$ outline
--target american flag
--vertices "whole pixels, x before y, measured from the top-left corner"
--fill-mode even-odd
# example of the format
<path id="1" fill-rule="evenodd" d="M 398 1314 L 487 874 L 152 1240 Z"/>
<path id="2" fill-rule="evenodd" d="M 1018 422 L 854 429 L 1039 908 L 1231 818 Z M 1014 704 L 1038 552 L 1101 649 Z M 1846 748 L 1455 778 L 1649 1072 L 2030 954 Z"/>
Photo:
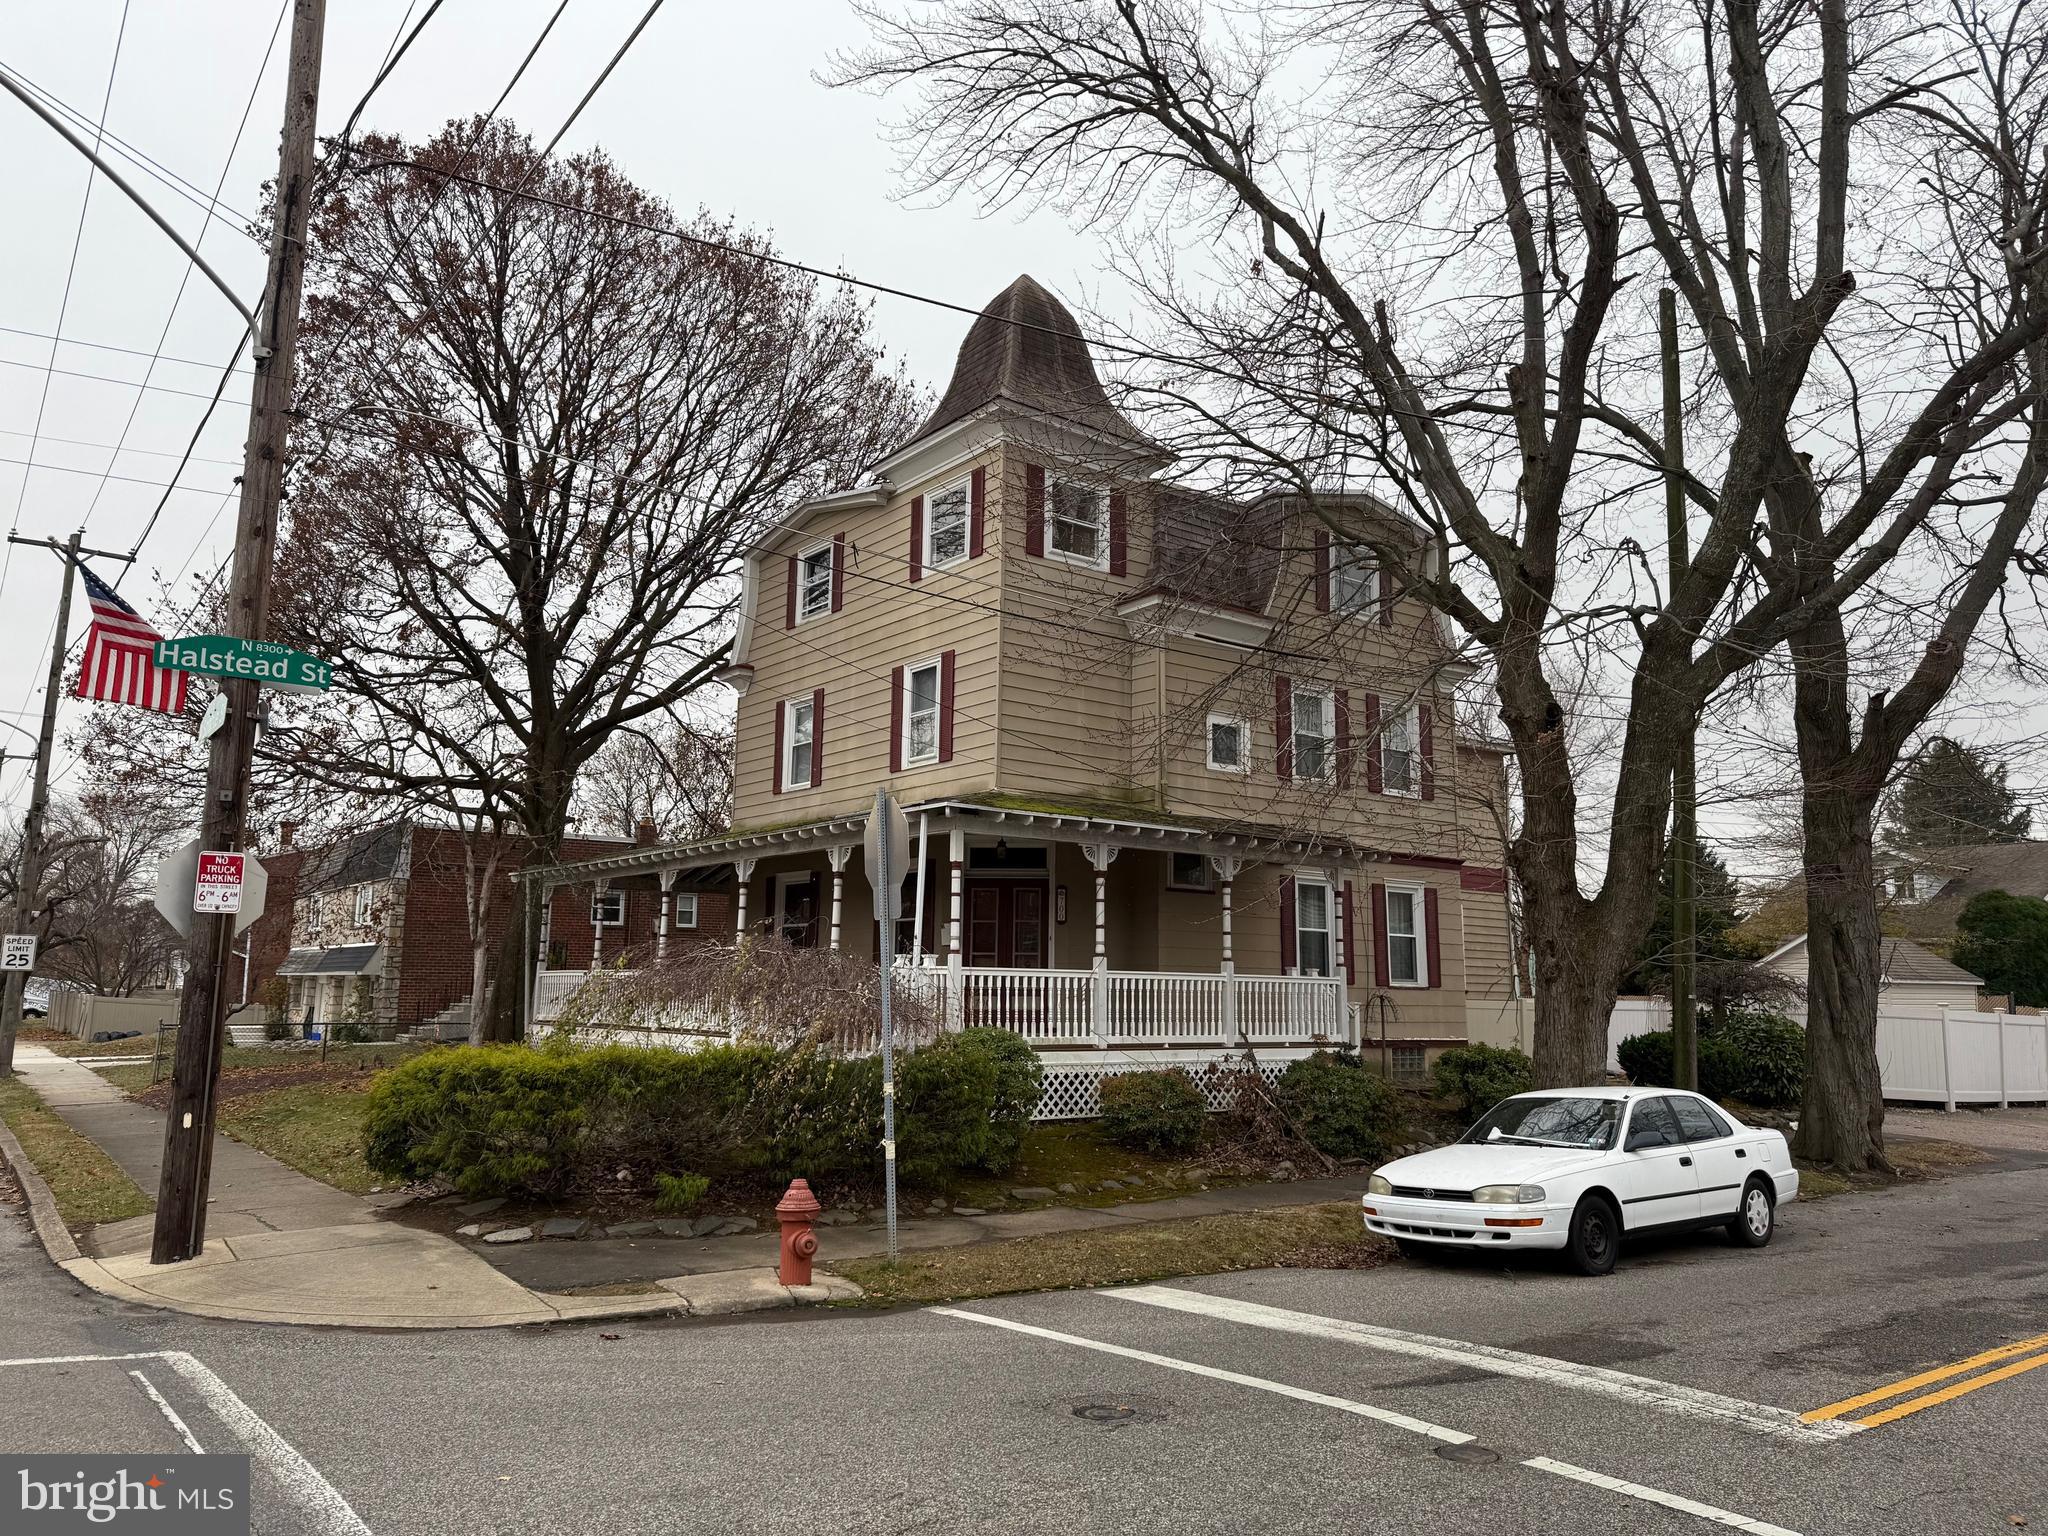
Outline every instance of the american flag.
<path id="1" fill-rule="evenodd" d="M 80 564 L 94 618 L 85 641 L 82 667 L 75 693 L 79 697 L 136 706 L 173 715 L 184 712 L 189 674 L 155 666 L 152 648 L 163 637 L 134 611 L 113 589 Z"/>

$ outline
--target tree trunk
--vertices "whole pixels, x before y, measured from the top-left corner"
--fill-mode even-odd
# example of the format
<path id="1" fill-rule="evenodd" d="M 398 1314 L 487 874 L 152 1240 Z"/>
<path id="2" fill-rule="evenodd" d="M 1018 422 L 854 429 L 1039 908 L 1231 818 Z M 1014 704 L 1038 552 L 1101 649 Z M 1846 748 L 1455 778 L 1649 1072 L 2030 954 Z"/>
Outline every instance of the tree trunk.
<path id="1" fill-rule="evenodd" d="M 486 939 L 473 936 L 472 963 L 471 1015 L 469 1037 L 471 1045 L 483 1045 L 493 1038 L 491 1031 L 496 976 L 490 962 L 489 948 Z"/>
<path id="2" fill-rule="evenodd" d="M 1807 898 L 1808 986 L 1805 1083 L 1795 1149 L 1802 1157 L 1849 1171 L 1891 1170 L 1883 1151 L 1884 1110 L 1875 1041 L 1881 960 L 1872 840 L 1878 788 L 1860 780 L 1848 704 L 1848 651 L 1838 613 L 1797 636 L 1790 647 L 1795 667 L 1795 719 L 1804 787 L 1802 848 Z"/>
<path id="3" fill-rule="evenodd" d="M 1526 888 L 1528 892 L 1526 921 L 1534 962 L 1533 1060 L 1535 1085 L 1544 1088 L 1584 1086 L 1604 1081 L 1609 1022 L 1618 986 L 1619 972 L 1603 962 L 1597 945 L 1577 909 L 1558 914 L 1560 905 L 1577 908 L 1580 902 L 1558 903 L 1553 894 Z"/>

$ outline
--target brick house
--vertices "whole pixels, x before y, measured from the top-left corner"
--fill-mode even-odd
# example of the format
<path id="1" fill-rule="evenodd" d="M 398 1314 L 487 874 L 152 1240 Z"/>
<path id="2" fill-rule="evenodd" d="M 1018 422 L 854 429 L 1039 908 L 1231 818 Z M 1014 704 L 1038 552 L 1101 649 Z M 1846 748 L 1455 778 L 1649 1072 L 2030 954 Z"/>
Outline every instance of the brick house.
<path id="1" fill-rule="evenodd" d="M 294 828 L 282 829 L 283 848 L 262 860 L 271 882 L 267 915 L 251 928 L 251 998 L 262 1000 L 272 977 L 283 983 L 285 1012 L 290 1021 L 322 1023 L 347 1018 L 399 1029 L 439 1023 L 450 1033 L 466 1033 L 472 978 L 465 843 L 457 829 L 396 820 L 315 849 L 292 847 Z M 607 950 L 616 955 L 653 941 L 656 905 L 649 894 L 621 891 L 593 900 L 588 909 L 556 912 L 549 947 L 557 965 L 587 967 Z M 490 937 L 494 957 L 518 911 L 518 891 L 511 875 L 524 851 L 510 840 L 500 855 Z M 701 913 L 708 933 L 729 931 L 732 897 L 710 876 L 683 905 Z M 612 855 L 636 846 L 632 839 L 582 836 L 564 841 L 564 856 L 581 859 Z M 641 842 L 654 843 L 652 824 L 642 827 Z"/>
<path id="2" fill-rule="evenodd" d="M 1402 1076 L 1421 1071 L 1431 1051 L 1477 1036 L 1510 1039 L 1526 1002 L 1516 973 L 1499 828 L 1506 792 L 1501 748 L 1458 729 L 1451 689 L 1467 675 L 1444 622 L 1409 587 L 1445 555 L 1424 527 L 1365 492 L 1223 497 L 1170 479 L 1170 456 L 1114 408 L 1068 309 L 1024 276 L 973 321 L 940 404 L 911 438 L 852 485 L 795 507 L 746 560 L 739 630 L 724 678 L 738 695 L 733 830 L 711 841 L 634 848 L 546 871 L 550 910 L 573 922 L 593 891 L 653 897 L 718 868 L 735 880 L 734 929 L 873 956 L 879 946 L 858 844 L 878 783 L 906 807 L 916 843 L 896 945 L 959 1020 L 1015 1029 L 1043 1051 L 1054 1107 L 1085 1113 L 1101 1074 L 1137 1065 L 1190 1064 L 1249 1042 L 1275 1063 L 1327 1043 L 1371 1044 Z M 536 982 L 538 1019 L 581 979 L 573 966 Z"/>

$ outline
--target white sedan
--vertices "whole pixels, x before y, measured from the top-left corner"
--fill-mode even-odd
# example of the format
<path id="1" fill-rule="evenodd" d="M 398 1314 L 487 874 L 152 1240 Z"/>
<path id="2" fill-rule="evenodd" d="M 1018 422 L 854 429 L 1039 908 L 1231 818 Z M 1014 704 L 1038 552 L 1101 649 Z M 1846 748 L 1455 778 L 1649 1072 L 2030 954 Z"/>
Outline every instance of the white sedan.
<path id="1" fill-rule="evenodd" d="M 1672 1089 L 1584 1088 L 1525 1093 L 1499 1102 L 1455 1144 L 1385 1164 L 1371 1176 L 1363 1203 L 1366 1229 L 1393 1239 L 1403 1255 L 1414 1257 L 1433 1247 L 1563 1249 L 1578 1272 L 1597 1276 L 1613 1269 L 1623 1236 L 1722 1225 L 1739 1244 L 1760 1248 L 1772 1238 L 1777 1202 L 1795 1198 L 1800 1180 L 1781 1132 L 1744 1126 L 1700 1095 Z"/>

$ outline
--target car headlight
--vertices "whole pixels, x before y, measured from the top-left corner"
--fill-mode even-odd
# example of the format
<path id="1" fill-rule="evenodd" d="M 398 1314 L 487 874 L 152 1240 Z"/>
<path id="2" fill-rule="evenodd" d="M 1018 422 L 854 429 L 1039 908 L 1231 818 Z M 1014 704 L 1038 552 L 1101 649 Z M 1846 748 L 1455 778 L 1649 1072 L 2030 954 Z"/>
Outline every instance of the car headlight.
<path id="1" fill-rule="evenodd" d="M 1391 1195 L 1393 1191 L 1391 1181 L 1376 1173 L 1369 1177 L 1367 1189 L 1368 1194 L 1382 1196 Z"/>
<path id="2" fill-rule="evenodd" d="M 1481 1187 L 1473 1191 L 1474 1203 L 1497 1204 L 1539 1203 L 1547 1197 L 1542 1185 L 1525 1185 L 1497 1185 Z"/>

